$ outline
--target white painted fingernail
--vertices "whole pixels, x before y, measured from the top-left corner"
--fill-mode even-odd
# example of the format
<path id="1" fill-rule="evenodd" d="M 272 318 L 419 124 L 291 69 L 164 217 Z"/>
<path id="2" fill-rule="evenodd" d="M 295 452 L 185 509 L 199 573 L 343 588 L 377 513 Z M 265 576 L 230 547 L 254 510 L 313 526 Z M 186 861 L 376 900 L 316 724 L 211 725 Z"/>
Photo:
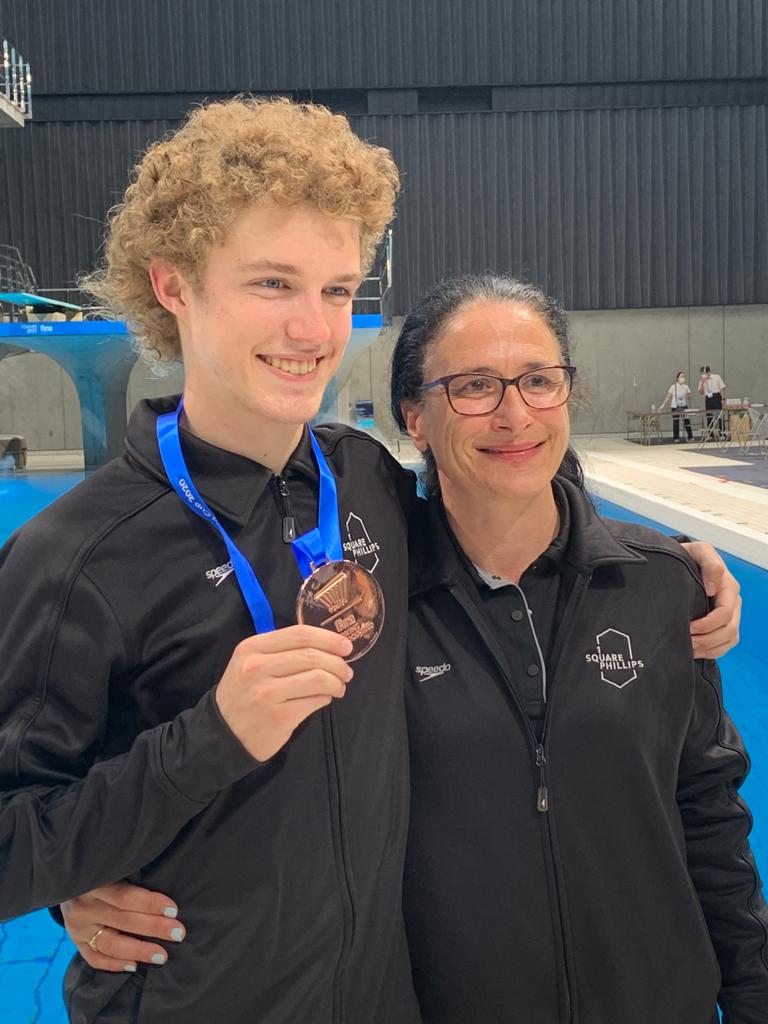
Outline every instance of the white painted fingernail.
<path id="1" fill-rule="evenodd" d="M 181 927 L 176 927 L 171 930 L 169 934 L 170 939 L 176 942 L 181 942 L 185 937 L 185 930 Z"/>
<path id="2" fill-rule="evenodd" d="M 137 969 L 136 964 L 126 963 L 123 968 L 125 972 L 136 973 Z"/>
<path id="3" fill-rule="evenodd" d="M 178 909 L 172 906 L 168 906 L 163 909 L 163 916 L 175 919 L 178 915 Z"/>
<path id="4" fill-rule="evenodd" d="M 152 955 L 152 962 L 155 964 L 161 965 L 165 964 L 167 960 L 167 956 L 164 954 L 157 953 Z"/>

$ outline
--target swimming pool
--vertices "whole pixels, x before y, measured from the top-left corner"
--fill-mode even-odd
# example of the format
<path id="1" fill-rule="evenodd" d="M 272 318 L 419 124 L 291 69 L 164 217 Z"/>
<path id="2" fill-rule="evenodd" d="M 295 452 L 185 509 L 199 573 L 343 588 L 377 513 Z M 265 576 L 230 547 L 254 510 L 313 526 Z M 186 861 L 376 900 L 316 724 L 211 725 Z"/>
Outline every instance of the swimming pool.
<path id="1" fill-rule="evenodd" d="M 768 618 L 768 572 L 726 553 L 725 560 L 741 583 L 744 600 L 744 614 L 740 647 L 721 659 L 726 705 L 742 734 L 752 757 L 752 771 L 743 789 L 743 794 L 752 807 L 756 823 L 750 840 L 764 879 L 768 877 L 768 687 L 764 681 L 764 644 L 758 634 Z M 67 1016 L 61 1001 L 62 977 L 75 948 L 45 910 L 4 925 L 0 924 L 0 990 L 3 1004 L 2 1019 L 18 1024 L 67 1024 Z M 0 545 L 22 523 L 84 478 L 81 473 L 35 473 L 0 476 Z M 605 516 L 644 523 L 667 533 L 672 531 L 602 499 L 598 506 Z"/>
<path id="2" fill-rule="evenodd" d="M 4 544 L 7 539 L 14 530 L 85 478 L 84 472 L 8 473 L 0 472 L 0 545 Z"/>

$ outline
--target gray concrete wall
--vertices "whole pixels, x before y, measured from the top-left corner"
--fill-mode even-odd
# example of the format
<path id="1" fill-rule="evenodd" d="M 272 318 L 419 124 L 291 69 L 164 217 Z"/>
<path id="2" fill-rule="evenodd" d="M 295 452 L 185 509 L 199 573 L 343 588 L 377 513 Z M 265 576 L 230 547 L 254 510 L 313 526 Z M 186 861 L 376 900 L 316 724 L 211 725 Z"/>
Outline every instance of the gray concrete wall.
<path id="1" fill-rule="evenodd" d="M 722 376 L 727 386 L 726 397 L 749 397 L 753 402 L 768 402 L 768 306 L 736 306 L 724 307 L 574 312 L 570 313 L 580 393 L 573 406 L 573 433 L 624 433 L 626 423 L 625 410 L 650 408 L 651 403 L 660 404 L 678 370 L 685 370 L 695 393 L 701 364 L 708 364 Z M 392 327 L 369 352 L 363 354 L 353 371 L 348 398 L 351 409 L 356 399 L 374 398 L 376 424 L 386 437 L 395 438 L 398 433 L 388 411 L 389 362 L 401 320 L 397 317 Z"/>
<path id="2" fill-rule="evenodd" d="M 583 395 L 574 406 L 574 433 L 624 433 L 625 410 L 659 404 L 679 368 L 687 371 L 694 391 L 700 364 L 707 363 L 725 379 L 728 396 L 768 402 L 768 306 L 734 306 L 724 307 L 572 312 L 571 317 L 575 347 L 574 356 Z M 31 450 L 79 449 L 83 446 L 76 392 L 67 374 L 46 356 L 31 353 L 0 359 L 0 433 L 23 433 Z M 339 397 L 339 417 L 354 422 L 354 401 L 373 398 L 377 428 L 389 439 L 399 436 L 388 411 L 389 361 L 402 318 L 395 318 L 391 327 L 357 361 Z M 178 366 L 159 377 L 141 360 L 132 369 L 126 405 L 129 413 L 139 399 L 177 392 L 183 388 L 183 372 Z"/>
<path id="3" fill-rule="evenodd" d="M 183 369 L 180 363 L 162 369 L 153 367 L 140 359 L 134 366 L 129 381 L 127 396 L 127 411 L 129 416 L 134 407 L 141 399 L 159 397 L 170 394 L 180 393 L 183 389 Z"/>
<path id="4" fill-rule="evenodd" d="M 0 359 L 0 434 L 22 434 L 27 440 L 28 447 L 33 450 L 81 449 L 83 445 L 79 402 L 72 379 L 59 365 L 46 355 L 35 353 L 24 353 Z"/>
<path id="5" fill-rule="evenodd" d="M 768 306 L 763 306 L 724 307 L 578 312 L 571 313 L 574 343 L 574 357 L 584 397 L 574 406 L 573 428 L 575 433 L 608 433 L 625 431 L 625 410 L 650 408 L 651 403 L 660 404 L 679 370 L 685 370 L 693 392 L 691 405 L 702 408 L 703 402 L 696 392 L 700 365 L 707 364 L 721 375 L 727 386 L 726 397 L 747 397 L 756 402 L 768 402 Z"/>
<path id="6" fill-rule="evenodd" d="M 83 447 L 79 402 L 71 378 L 54 360 L 42 354 L 26 353 L 0 359 L 0 434 L 20 434 L 26 437 L 29 450 L 77 450 Z M 183 386 L 183 371 L 177 365 L 159 377 L 144 361 L 138 361 L 133 368 L 129 382 L 126 404 L 128 415 L 141 398 L 180 392 Z"/>

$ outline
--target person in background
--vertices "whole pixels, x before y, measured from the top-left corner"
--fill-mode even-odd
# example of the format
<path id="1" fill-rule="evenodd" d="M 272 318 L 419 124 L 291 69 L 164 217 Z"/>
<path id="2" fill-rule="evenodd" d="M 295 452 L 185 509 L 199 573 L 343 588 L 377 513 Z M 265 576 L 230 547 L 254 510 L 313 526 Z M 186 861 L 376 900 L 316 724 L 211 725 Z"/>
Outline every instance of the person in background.
<path id="1" fill-rule="evenodd" d="M 680 443 L 680 419 L 684 417 L 684 424 L 688 441 L 692 441 L 693 437 L 690 420 L 685 413 L 688 407 L 691 390 L 687 383 L 685 371 L 679 371 L 676 376 L 675 382 L 671 385 L 664 399 L 659 407 L 659 412 L 663 411 L 668 401 L 673 414 L 673 443 Z"/>
<path id="2" fill-rule="evenodd" d="M 721 424 L 724 394 L 726 386 L 722 378 L 717 374 L 712 372 L 710 366 L 706 365 L 700 367 L 700 376 L 698 386 L 698 392 L 704 396 L 705 401 L 707 434 L 719 439 L 722 433 Z"/>

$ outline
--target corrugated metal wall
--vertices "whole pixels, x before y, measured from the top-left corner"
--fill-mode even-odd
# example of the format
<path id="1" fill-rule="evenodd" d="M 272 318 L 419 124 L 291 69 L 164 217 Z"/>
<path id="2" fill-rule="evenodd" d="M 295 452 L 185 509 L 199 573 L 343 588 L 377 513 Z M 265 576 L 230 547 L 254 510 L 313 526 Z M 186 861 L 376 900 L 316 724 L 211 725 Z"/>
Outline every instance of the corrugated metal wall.
<path id="1" fill-rule="evenodd" d="M 398 306 L 404 308 L 428 285 L 449 274 L 492 268 L 526 274 L 572 308 L 585 309 L 768 302 L 768 110 L 767 106 L 612 110 L 503 114 L 426 115 L 408 118 L 360 119 L 359 131 L 390 145 L 404 173 L 405 192 L 400 205 L 395 266 Z"/>
<path id="2" fill-rule="evenodd" d="M 15 41 L 36 66 L 36 89 L 42 93 L 86 93 L 368 88 L 482 84 L 589 82 L 763 77 L 768 65 L 768 18 L 763 0 L 388 0 L 91 0 L 1 0 L 0 30 Z"/>
<path id="3" fill-rule="evenodd" d="M 391 148 L 403 173 L 404 189 L 395 230 L 395 290 L 397 311 L 405 310 L 420 291 L 446 274 L 492 267 L 525 273 L 576 309 L 768 302 L 768 108 L 761 106 L 464 114 L 353 118 L 359 133 Z M 19 244 L 44 285 L 66 286 L 93 262 L 106 209 L 120 196 L 129 166 L 144 146 L 172 126 L 168 121 L 33 125 L 21 132 L 0 132 L 0 182 L 7 206 L 0 213 L 0 235 Z"/>
<path id="4" fill-rule="evenodd" d="M 28 124 L 24 129 L 0 131 L 0 241 L 16 245 L 35 272 L 40 287 L 74 287 L 76 276 L 92 267 L 100 245 L 107 211 L 120 197 L 127 183 L 128 171 L 144 148 L 172 127 L 171 122 L 117 122 Z"/>
<path id="5" fill-rule="evenodd" d="M 274 4 L 241 0 L 66 0 L 0 0 L 0 27 L 32 60 L 39 106 L 52 120 L 0 133 L 0 240 L 19 246 L 47 288 L 69 285 L 95 261 L 105 212 L 125 187 L 128 169 L 146 144 L 166 132 L 194 95 L 250 89 L 352 89 L 364 91 L 392 86 L 426 89 L 412 109 L 425 111 L 436 101 L 454 102 L 453 94 L 431 91 L 449 85 L 487 85 L 492 108 L 487 111 L 353 116 L 358 132 L 393 149 L 405 181 L 395 232 L 395 310 L 404 311 L 419 292 L 445 274 L 494 267 L 525 273 L 577 309 L 768 302 L 768 128 L 766 121 L 767 0 L 454 0 L 317 0 Z"/>

